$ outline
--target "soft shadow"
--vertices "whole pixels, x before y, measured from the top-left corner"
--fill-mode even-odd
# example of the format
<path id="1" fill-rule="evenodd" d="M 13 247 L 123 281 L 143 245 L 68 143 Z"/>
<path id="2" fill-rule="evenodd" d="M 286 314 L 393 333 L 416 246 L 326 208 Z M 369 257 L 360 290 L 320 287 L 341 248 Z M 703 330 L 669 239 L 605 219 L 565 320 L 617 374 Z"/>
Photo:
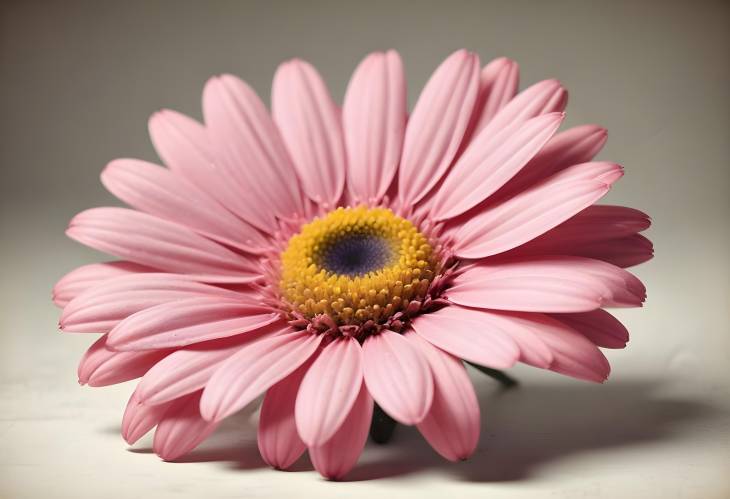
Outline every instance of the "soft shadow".
<path id="1" fill-rule="evenodd" d="M 415 429 L 399 427 L 394 439 L 385 448 L 376 450 L 373 459 L 364 460 L 345 478 L 354 481 L 397 476 L 433 469 L 438 469 L 464 480 L 486 482 L 523 480 L 534 474 L 541 465 L 580 453 L 682 438 L 682 427 L 689 422 L 717 415 L 719 409 L 694 401 L 663 397 L 657 394 L 659 385 L 648 382 L 613 382 L 602 386 L 587 384 L 525 385 L 507 391 L 493 390 L 479 397 L 482 410 L 482 432 L 477 452 L 469 460 L 459 463 L 446 462 L 432 450 Z"/>

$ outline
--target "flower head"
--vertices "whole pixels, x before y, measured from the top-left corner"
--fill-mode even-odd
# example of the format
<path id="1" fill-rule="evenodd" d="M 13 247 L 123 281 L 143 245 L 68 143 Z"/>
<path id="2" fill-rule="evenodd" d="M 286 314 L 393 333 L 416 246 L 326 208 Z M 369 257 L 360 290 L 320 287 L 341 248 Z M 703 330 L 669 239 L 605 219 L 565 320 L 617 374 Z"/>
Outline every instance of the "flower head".
<path id="1" fill-rule="evenodd" d="M 462 361 L 501 370 L 520 362 L 599 383 L 607 378 L 610 366 L 598 347 L 622 348 L 628 340 L 627 330 L 603 308 L 640 306 L 646 297 L 643 284 L 624 268 L 652 258 L 652 244 L 639 233 L 649 227 L 649 217 L 634 209 L 595 204 L 624 173 L 615 163 L 592 160 L 606 141 L 606 130 L 590 124 L 559 132 L 568 95 L 557 80 L 544 80 L 517 94 L 518 70 L 515 62 L 501 57 L 482 68 L 476 54 L 458 50 L 437 68 L 408 117 L 404 71 L 397 52 L 370 54 L 355 70 L 340 111 L 314 67 L 298 59 L 282 64 L 274 78 L 271 115 L 249 86 L 229 74 L 210 79 L 203 92 L 204 125 L 173 111 L 159 111 L 149 120 L 151 138 L 166 168 L 130 158 L 112 161 L 102 174 L 103 185 L 132 208 L 96 208 L 77 214 L 66 231 L 71 238 L 121 260 L 84 266 L 67 274 L 54 288 L 54 299 L 63 309 L 60 325 L 64 331 L 102 333 L 79 364 L 79 382 L 98 387 L 141 377 L 124 414 L 123 437 L 131 444 L 155 426 L 154 451 L 164 459 L 172 460 L 194 449 L 226 418 L 263 395 L 258 437 L 262 458 L 275 468 L 287 468 L 306 450 L 319 473 L 337 479 L 353 468 L 367 438 L 375 404 L 401 424 L 415 425 L 438 453 L 453 461 L 472 455 L 479 437 L 479 406 Z"/>

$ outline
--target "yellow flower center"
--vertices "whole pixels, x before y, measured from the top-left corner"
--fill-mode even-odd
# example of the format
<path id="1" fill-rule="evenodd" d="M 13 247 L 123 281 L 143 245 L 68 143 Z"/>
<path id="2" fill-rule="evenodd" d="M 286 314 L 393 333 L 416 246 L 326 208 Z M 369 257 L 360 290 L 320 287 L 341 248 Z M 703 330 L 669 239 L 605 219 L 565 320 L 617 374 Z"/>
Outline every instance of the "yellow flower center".
<path id="1" fill-rule="evenodd" d="M 300 233 L 291 237 L 281 257 L 280 292 L 293 311 L 308 319 L 324 314 L 332 318 L 337 325 L 360 325 L 368 321 L 383 322 L 394 314 L 407 308 L 410 302 L 423 300 L 437 269 L 437 258 L 427 238 L 409 221 L 396 215 L 388 208 L 337 208 L 322 218 L 317 218 L 302 227 Z"/>

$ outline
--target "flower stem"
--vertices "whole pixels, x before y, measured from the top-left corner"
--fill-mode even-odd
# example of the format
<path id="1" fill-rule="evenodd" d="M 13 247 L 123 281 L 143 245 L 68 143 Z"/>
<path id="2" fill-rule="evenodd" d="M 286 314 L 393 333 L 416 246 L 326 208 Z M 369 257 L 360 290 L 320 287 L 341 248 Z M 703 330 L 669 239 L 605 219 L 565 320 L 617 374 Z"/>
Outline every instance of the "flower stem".
<path id="1" fill-rule="evenodd" d="M 378 404 L 374 404 L 373 416 L 370 429 L 370 436 L 373 441 L 379 444 L 386 444 L 392 438 L 397 422 L 393 419 L 380 408 Z"/>
<path id="2" fill-rule="evenodd" d="M 517 380 L 513 378 L 501 371 L 487 367 L 476 364 L 471 362 L 467 362 L 468 364 L 490 377 L 501 383 L 505 389 L 513 388 L 519 384 Z"/>

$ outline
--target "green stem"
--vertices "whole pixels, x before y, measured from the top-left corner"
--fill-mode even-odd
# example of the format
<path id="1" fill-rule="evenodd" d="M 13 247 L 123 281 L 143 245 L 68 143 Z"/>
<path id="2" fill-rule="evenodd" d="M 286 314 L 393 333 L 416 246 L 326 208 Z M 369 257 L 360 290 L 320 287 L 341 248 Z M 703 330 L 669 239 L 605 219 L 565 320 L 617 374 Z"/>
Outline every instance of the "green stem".
<path id="1" fill-rule="evenodd" d="M 372 420 L 370 430 L 370 436 L 373 441 L 379 444 L 386 444 L 392 438 L 397 422 L 393 419 L 380 408 L 376 403 L 374 407 Z"/>
<path id="2" fill-rule="evenodd" d="M 501 383 L 505 389 L 508 389 L 516 386 L 520 383 L 515 379 L 501 371 L 494 369 L 469 362 L 467 363 L 488 376 L 489 376 Z"/>

